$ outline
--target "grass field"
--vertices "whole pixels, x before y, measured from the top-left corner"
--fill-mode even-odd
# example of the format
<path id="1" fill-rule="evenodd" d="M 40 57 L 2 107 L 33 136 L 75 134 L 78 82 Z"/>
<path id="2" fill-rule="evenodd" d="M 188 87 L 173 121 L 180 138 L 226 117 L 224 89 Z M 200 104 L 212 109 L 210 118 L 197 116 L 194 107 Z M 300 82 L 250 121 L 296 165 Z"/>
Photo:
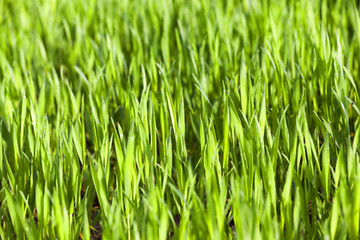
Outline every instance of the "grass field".
<path id="1" fill-rule="evenodd" d="M 360 163 L 359 159 L 360 121 L 360 32 L 359 1 L 349 0 L 218 0 L 0 0 L 0 239 L 295 239 L 360 239 Z"/>

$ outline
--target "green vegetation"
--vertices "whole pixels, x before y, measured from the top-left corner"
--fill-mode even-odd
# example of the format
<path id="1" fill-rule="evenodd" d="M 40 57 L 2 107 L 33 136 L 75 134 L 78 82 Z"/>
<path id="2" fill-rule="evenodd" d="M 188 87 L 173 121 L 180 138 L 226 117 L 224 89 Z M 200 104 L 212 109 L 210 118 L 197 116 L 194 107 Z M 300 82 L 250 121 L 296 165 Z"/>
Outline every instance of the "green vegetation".
<path id="1" fill-rule="evenodd" d="M 245 0 L 240 2 L 235 0 L 38 0 L 1 0 L 0 8 L 0 239 L 7 239 L 181 239 L 358 239 L 360 232 L 360 163 L 359 159 L 360 121 L 360 30 L 359 3 L 352 0 Z"/>

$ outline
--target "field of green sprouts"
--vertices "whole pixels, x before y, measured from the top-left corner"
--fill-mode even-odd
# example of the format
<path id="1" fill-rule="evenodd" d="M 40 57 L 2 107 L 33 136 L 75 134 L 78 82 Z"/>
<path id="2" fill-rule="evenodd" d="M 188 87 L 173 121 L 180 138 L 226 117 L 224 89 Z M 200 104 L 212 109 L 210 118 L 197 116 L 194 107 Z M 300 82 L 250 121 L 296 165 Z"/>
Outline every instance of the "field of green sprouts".
<path id="1" fill-rule="evenodd" d="M 353 0 L 132 0 L 0 0 L 0 239 L 11 239 L 279 239 L 360 239 L 360 96 L 360 2 Z"/>

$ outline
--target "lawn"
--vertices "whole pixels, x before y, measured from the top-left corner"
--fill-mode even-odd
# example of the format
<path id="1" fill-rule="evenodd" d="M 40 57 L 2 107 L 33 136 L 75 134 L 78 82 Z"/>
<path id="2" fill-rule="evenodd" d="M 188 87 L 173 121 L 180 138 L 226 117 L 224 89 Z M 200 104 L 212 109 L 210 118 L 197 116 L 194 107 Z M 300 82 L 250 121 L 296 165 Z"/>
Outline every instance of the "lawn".
<path id="1" fill-rule="evenodd" d="M 0 0 L 0 239 L 7 239 L 314 239 L 360 239 L 360 96 L 360 2 L 353 0 L 54 0 Z"/>

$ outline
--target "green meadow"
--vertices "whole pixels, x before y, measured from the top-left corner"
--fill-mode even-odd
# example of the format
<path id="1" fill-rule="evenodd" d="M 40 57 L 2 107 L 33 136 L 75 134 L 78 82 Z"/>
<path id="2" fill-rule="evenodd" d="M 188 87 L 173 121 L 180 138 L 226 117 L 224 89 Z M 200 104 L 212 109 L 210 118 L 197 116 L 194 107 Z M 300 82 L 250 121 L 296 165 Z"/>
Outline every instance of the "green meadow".
<path id="1" fill-rule="evenodd" d="M 48 0 L 0 0 L 0 239 L 7 239 L 244 239 L 360 239 L 360 32 L 359 1 L 351 0 Z"/>

